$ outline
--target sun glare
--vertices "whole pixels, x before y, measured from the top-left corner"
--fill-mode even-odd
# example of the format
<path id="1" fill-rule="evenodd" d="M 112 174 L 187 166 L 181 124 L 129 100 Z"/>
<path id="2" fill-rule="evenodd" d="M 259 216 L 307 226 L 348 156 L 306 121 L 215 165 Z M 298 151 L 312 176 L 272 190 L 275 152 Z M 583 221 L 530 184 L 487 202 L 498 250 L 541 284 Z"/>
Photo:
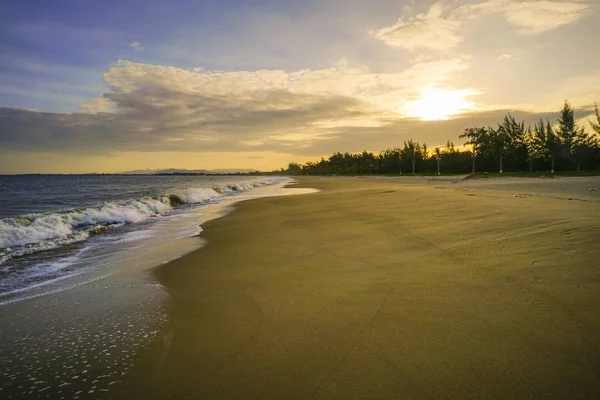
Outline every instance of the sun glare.
<path id="1" fill-rule="evenodd" d="M 420 90 L 421 98 L 413 102 L 409 103 L 407 112 L 409 116 L 416 117 L 426 121 L 437 120 L 444 120 L 463 111 L 473 108 L 475 104 L 465 98 L 476 93 L 471 90 L 455 90 L 441 89 L 434 86 L 428 86 Z"/>

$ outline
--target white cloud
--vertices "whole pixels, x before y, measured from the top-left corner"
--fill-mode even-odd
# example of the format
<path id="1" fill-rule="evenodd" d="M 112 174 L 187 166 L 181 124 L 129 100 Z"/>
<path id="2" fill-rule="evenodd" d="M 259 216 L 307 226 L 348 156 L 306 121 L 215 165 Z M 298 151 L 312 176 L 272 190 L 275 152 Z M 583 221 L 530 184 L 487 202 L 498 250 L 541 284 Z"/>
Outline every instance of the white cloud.
<path id="1" fill-rule="evenodd" d="M 135 51 L 140 52 L 144 49 L 141 43 L 136 41 L 133 41 L 130 45 L 131 48 Z"/>
<path id="2" fill-rule="evenodd" d="M 515 2 L 508 4 L 504 12 L 508 22 L 513 25 L 519 28 L 518 33 L 525 35 L 533 35 L 552 30 L 564 25 L 576 22 L 585 16 L 591 11 L 589 4 L 573 2 L 545 1 L 533 1 L 529 2 Z"/>
<path id="3" fill-rule="evenodd" d="M 327 142 L 330 147 L 346 138 L 346 131 L 361 129 L 376 132 L 381 140 L 401 133 L 388 127 L 404 120 L 416 121 L 411 105 L 420 95 L 419 87 L 434 84 L 448 92 L 467 93 L 447 86 L 453 77 L 468 68 L 468 60 L 458 58 L 417 64 L 399 73 L 374 73 L 362 68 L 348 66 L 341 63 L 339 67 L 319 70 L 302 70 L 290 72 L 279 70 L 241 71 L 227 72 L 180 68 L 119 61 L 105 73 L 105 79 L 110 91 L 83 104 L 79 113 L 59 114 L 12 111 L 0 112 L 0 123 L 4 131 L 16 133 L 5 138 L 5 145 L 20 149 L 30 149 L 41 143 L 61 152 L 81 145 L 99 152 L 117 148 L 141 151 L 241 151 L 252 149 L 263 151 L 295 152 L 308 151 Z M 57 139 L 48 142 L 49 135 Z"/>
<path id="4" fill-rule="evenodd" d="M 434 84 L 443 85 L 458 73 L 468 69 L 468 60 L 459 57 L 444 60 L 418 63 L 407 69 L 396 73 L 374 73 L 342 63 L 333 68 L 317 70 L 302 70 L 290 72 L 279 70 L 241 71 L 230 72 L 195 69 L 188 70 L 174 67 L 161 66 L 120 61 L 105 74 L 105 81 L 112 90 L 99 99 L 95 99 L 85 104 L 83 109 L 87 112 L 97 112 L 109 110 L 108 101 L 121 103 L 116 109 L 122 110 L 130 107 L 130 101 L 134 96 L 137 100 L 150 101 L 155 105 L 167 105 L 176 100 L 173 96 L 151 98 L 149 94 L 153 90 L 160 90 L 186 97 L 185 101 L 206 100 L 233 102 L 241 107 L 245 104 L 260 103 L 267 92 L 288 92 L 292 100 L 294 95 L 303 96 L 336 96 L 357 100 L 378 110 L 393 111 L 401 115 L 410 96 L 421 86 Z M 276 106 L 281 109 L 296 106 L 291 99 L 292 104 L 282 103 Z M 185 102 L 180 108 L 185 109 Z"/>
<path id="5" fill-rule="evenodd" d="M 100 97 L 89 100 L 82 104 L 80 108 L 80 112 L 88 114 L 116 113 L 117 111 L 115 104 L 107 99 L 105 96 Z"/>
<path id="6" fill-rule="evenodd" d="M 479 19 L 487 15 L 502 14 L 510 24 L 518 28 L 518 33 L 524 35 L 533 35 L 552 30 L 564 25 L 576 22 L 591 12 L 591 5 L 586 1 L 552 1 L 540 0 L 528 1 L 506 0 L 489 0 L 485 2 L 462 6 L 455 10 L 452 17 L 465 21 Z"/>
<path id="7" fill-rule="evenodd" d="M 552 102 L 545 99 L 540 99 L 535 103 L 539 106 L 545 106 L 549 109 L 553 109 L 557 110 L 560 108 L 562 99 L 567 99 L 573 103 L 576 107 L 582 105 L 590 105 L 596 102 L 600 103 L 600 68 L 585 74 L 572 76 L 568 78 L 549 85 L 547 98 L 552 99 Z"/>
<path id="8" fill-rule="evenodd" d="M 518 53 L 508 54 L 510 53 L 503 54 L 497 57 L 496 59 L 500 61 L 507 61 L 514 60 L 512 61 L 522 60 L 523 58 L 523 53 L 521 52 L 516 52 Z"/>
<path id="9" fill-rule="evenodd" d="M 443 7 L 441 3 L 436 3 L 429 10 L 427 14 L 419 14 L 406 20 L 401 17 L 396 24 L 376 30 L 371 32 L 374 36 L 389 45 L 403 48 L 411 51 L 419 48 L 423 48 L 431 50 L 446 50 L 454 48 L 462 39 L 459 33 L 460 27 L 460 21 L 443 17 Z"/>
<path id="10" fill-rule="evenodd" d="M 465 5 L 451 10 L 444 15 L 444 7 L 440 2 L 433 4 L 426 14 L 420 14 L 406 19 L 401 17 L 396 24 L 369 32 L 374 36 L 390 46 L 403 48 L 407 50 L 424 49 L 436 51 L 451 50 L 464 40 L 464 28 L 467 23 L 495 14 L 502 14 L 508 23 L 518 28 L 517 33 L 524 35 L 533 35 L 552 30 L 564 25 L 576 22 L 591 12 L 591 7 L 589 3 L 580 1 L 545 1 L 488 0 L 484 2 Z"/>

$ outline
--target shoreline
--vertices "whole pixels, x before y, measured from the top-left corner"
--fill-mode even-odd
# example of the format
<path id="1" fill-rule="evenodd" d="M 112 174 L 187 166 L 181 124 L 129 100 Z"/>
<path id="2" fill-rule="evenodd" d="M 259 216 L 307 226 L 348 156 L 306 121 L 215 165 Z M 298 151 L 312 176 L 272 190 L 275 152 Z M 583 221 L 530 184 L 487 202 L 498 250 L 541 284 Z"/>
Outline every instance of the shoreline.
<path id="1" fill-rule="evenodd" d="M 282 183 L 257 188 L 238 197 L 225 198 L 221 202 L 189 211 L 185 216 L 159 221 L 153 227 L 174 233 L 173 237 L 149 237 L 153 245 L 133 254 L 138 242 L 123 242 L 131 257 L 117 256 L 122 262 L 82 276 L 82 281 L 67 282 L 66 286 L 11 302 L 0 306 L 0 356 L 1 398 L 19 398 L 23 396 L 30 398 L 111 398 L 124 377 L 135 364 L 135 360 L 154 339 L 168 321 L 169 294 L 155 280 L 152 267 L 202 247 L 203 241 L 198 234 L 186 236 L 190 229 L 190 217 L 194 220 L 190 230 L 195 231 L 207 221 L 226 215 L 235 203 L 257 196 L 275 195 L 281 191 Z M 172 226 L 178 229 L 165 229 Z"/>
<path id="2" fill-rule="evenodd" d="M 596 361 L 600 348 L 596 333 L 600 327 L 598 305 L 600 276 L 594 264 L 600 254 L 596 244 L 600 233 L 598 204 L 539 196 L 513 197 L 511 192 L 467 192 L 399 179 L 339 178 L 300 178 L 297 187 L 314 187 L 323 192 L 302 196 L 263 198 L 237 204 L 235 212 L 204 224 L 205 247 L 157 269 L 156 275 L 169 294 L 171 305 L 169 327 L 142 358 L 115 396 L 122 398 L 135 394 L 150 398 L 208 398 L 405 397 L 520 398 L 528 396 L 555 398 L 599 395 L 600 389 L 594 378 L 600 371 Z"/>

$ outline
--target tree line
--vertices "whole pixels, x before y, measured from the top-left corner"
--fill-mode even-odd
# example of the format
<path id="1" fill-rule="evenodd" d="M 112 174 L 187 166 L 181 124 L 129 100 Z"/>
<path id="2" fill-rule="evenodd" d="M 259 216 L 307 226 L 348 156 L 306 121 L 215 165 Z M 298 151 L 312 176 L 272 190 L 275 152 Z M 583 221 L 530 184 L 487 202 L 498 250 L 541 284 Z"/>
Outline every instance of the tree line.
<path id="1" fill-rule="evenodd" d="M 389 148 L 378 153 L 364 151 L 360 153 L 335 153 L 327 159 L 301 164 L 290 162 L 287 168 L 276 172 L 288 175 L 362 175 L 383 174 L 452 173 L 522 171 L 543 171 L 600 170 L 600 111 L 595 103 L 595 112 L 596 122 L 588 121 L 593 132 L 588 133 L 583 126 L 578 126 L 572 106 L 565 100 L 556 123 L 541 119 L 532 126 L 526 126 L 524 121 L 518 121 L 509 113 L 494 127 L 469 127 L 458 138 L 466 139 L 464 151 L 458 150 L 450 140 L 444 147 L 428 148 L 426 144 L 409 140 L 404 142 L 402 147 Z"/>

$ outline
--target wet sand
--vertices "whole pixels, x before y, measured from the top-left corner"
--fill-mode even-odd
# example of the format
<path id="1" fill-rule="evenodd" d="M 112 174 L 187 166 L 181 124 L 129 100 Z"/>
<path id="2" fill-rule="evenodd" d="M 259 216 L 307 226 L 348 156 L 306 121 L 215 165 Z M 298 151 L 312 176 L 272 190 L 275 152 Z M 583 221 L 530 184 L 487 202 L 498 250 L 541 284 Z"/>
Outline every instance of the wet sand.
<path id="1" fill-rule="evenodd" d="M 586 178 L 565 188 L 563 178 L 530 181 L 527 185 L 545 185 L 523 194 L 517 180 L 505 180 L 492 189 L 484 183 L 456 182 L 456 178 L 440 179 L 400 178 L 300 178 L 298 187 L 320 188 L 320 193 L 240 202 L 233 213 L 204 225 L 205 247 L 158 269 L 157 276 L 171 297 L 170 324 L 133 370 L 117 394 L 142 398 L 257 399 L 366 398 L 370 399 L 485 398 L 600 398 L 600 203 L 589 188 L 600 188 L 599 178 Z"/>

